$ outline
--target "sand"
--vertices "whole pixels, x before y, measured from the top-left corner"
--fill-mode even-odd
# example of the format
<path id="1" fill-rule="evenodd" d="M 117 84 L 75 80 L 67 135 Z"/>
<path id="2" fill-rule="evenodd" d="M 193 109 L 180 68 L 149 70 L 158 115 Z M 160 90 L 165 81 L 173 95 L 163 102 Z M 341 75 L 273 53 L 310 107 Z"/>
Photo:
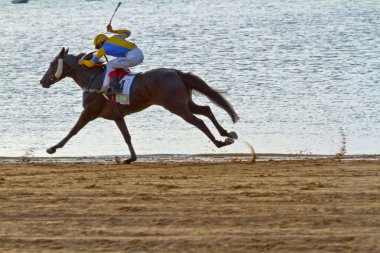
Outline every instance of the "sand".
<path id="1" fill-rule="evenodd" d="M 307 159 L 298 161 L 265 161 L 252 164 L 241 162 L 180 162 L 138 163 L 128 166 L 112 164 L 74 163 L 0 163 L 0 252 L 264 252 L 380 252 L 380 161 L 333 161 L 329 159 Z"/>

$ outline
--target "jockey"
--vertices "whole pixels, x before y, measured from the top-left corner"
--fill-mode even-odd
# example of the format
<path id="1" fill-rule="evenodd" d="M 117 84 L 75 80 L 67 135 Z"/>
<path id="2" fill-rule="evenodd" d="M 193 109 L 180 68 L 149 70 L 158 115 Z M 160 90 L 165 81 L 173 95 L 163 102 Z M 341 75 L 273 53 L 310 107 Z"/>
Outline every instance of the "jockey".
<path id="1" fill-rule="evenodd" d="M 115 69 L 117 68 L 121 68 L 126 70 L 130 67 L 135 66 L 143 62 L 144 58 L 142 51 L 133 43 L 126 40 L 125 39 L 130 36 L 131 32 L 128 30 L 113 30 L 111 25 L 109 24 L 106 31 L 117 34 L 108 38 L 105 34 L 98 34 L 94 39 L 94 43 L 95 47 L 98 51 L 91 60 L 84 60 L 79 62 L 80 66 L 82 64 L 87 67 L 92 67 L 98 62 L 100 58 L 104 56 L 109 55 L 113 56 L 118 58 L 110 60 L 106 65 L 106 73 L 101 91 L 102 92 L 106 91 L 109 86 L 111 81 L 111 87 L 119 87 L 119 81 L 117 77 Z"/>

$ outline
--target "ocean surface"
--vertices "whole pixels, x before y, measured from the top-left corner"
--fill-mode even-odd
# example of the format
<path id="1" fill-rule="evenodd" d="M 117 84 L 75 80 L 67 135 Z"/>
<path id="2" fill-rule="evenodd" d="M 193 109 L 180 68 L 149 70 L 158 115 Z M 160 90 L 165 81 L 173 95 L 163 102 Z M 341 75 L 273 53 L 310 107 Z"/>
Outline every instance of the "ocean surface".
<path id="1" fill-rule="evenodd" d="M 344 151 L 348 154 L 380 154 L 380 2 L 376 0 L 323 0 L 319 1 L 303 0 L 265 1 L 261 0 L 217 1 L 195 0 L 144 0 L 140 1 L 123 1 L 112 22 L 114 28 L 129 28 L 132 32 L 131 39 L 144 51 L 145 61 L 133 71 L 144 71 L 159 67 L 172 67 L 198 75 L 214 88 L 228 90 L 228 98 L 242 119 L 234 125 L 226 113 L 202 97 L 194 99 L 200 104 L 210 105 L 220 123 L 227 129 L 236 131 L 241 139 L 250 143 L 258 153 L 315 154 L 333 154 Z M 52 0 L 31 0 L 26 4 L 12 4 L 10 0 L 0 0 L 0 156 L 47 156 L 45 149 L 59 142 L 71 129 L 82 110 L 81 101 L 82 90 L 69 77 L 45 90 L 39 83 L 50 62 L 59 52 L 62 47 L 69 47 L 72 54 L 93 51 L 93 35 L 104 32 L 118 1 Z M 159 106 L 152 106 L 145 111 L 125 117 L 137 154 L 184 154 L 249 153 L 249 147 L 242 141 L 218 150 L 199 130 Z M 52 157 L 70 156 L 125 155 L 129 152 L 114 122 L 98 119 L 89 124 Z M 214 134 L 220 138 L 209 120 L 202 117 Z"/>

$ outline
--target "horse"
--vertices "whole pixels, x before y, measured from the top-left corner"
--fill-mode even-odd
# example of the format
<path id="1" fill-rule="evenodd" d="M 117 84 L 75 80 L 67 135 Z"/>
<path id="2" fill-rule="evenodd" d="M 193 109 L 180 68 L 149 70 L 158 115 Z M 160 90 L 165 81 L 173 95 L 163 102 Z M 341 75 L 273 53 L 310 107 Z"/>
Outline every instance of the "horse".
<path id="1" fill-rule="evenodd" d="M 54 58 L 45 74 L 40 81 L 43 88 L 49 88 L 56 83 L 67 77 L 71 78 L 84 90 L 82 104 L 84 109 L 76 123 L 67 136 L 55 145 L 45 151 L 50 154 L 55 153 L 57 149 L 62 147 L 88 123 L 93 120 L 100 117 L 109 120 L 113 120 L 119 129 L 130 151 L 130 157 L 122 162 L 125 164 L 130 164 L 138 159 L 131 141 L 131 137 L 124 119 L 126 115 L 139 112 L 153 105 L 158 105 L 177 115 L 186 121 L 199 129 L 219 148 L 233 144 L 238 137 L 234 131 L 229 132 L 222 127 L 216 119 L 209 106 L 201 106 L 194 103 L 192 99 L 192 91 L 194 90 L 208 97 L 213 103 L 226 111 L 234 124 L 240 118 L 230 103 L 223 97 L 222 92 L 214 89 L 207 85 L 205 81 L 193 74 L 174 69 L 161 68 L 150 70 L 146 72 L 138 74 L 135 78 L 130 91 L 130 104 L 126 105 L 115 104 L 108 96 L 98 91 L 102 85 L 104 66 L 96 66 L 92 68 L 88 68 L 78 65 L 78 61 L 85 56 L 85 54 L 73 55 L 68 53 L 69 49 L 63 47 L 58 55 Z M 215 138 L 203 121 L 193 114 L 198 114 L 208 117 L 217 129 L 220 135 L 226 137 L 225 141 L 220 141 Z"/>

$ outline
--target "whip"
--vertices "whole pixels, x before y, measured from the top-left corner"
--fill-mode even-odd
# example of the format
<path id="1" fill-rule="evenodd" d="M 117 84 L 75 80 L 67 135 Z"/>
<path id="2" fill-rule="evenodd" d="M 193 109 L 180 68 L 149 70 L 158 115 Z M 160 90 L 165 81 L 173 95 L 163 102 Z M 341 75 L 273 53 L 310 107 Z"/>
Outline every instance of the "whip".
<path id="1" fill-rule="evenodd" d="M 121 4 L 121 2 L 119 2 L 110 20 L 109 25 L 111 25 L 112 20 L 116 12 L 117 11 Z"/>
<path id="2" fill-rule="evenodd" d="M 121 3 L 120 1 L 117 5 L 117 6 L 109 22 L 108 26 L 111 26 L 111 23 L 114 16 L 119 7 L 120 7 Z M 106 55 L 104 55 L 105 58 L 108 63 L 108 59 Z"/>

